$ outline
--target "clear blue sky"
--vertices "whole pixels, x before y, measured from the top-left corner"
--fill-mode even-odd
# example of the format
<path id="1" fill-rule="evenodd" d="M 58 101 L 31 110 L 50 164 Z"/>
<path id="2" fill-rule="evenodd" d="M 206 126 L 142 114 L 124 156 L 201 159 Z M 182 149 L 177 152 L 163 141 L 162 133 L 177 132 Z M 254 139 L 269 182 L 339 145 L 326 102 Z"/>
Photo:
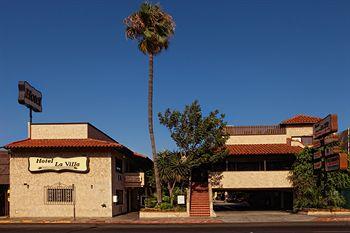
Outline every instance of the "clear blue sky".
<path id="1" fill-rule="evenodd" d="M 167 51 L 155 58 L 155 91 L 154 106 L 155 112 L 164 111 L 167 107 L 180 109 L 197 98 L 206 112 L 217 108 L 226 115 L 227 122 L 234 125 L 273 124 L 299 113 L 314 115 L 323 117 L 329 113 L 338 113 L 340 130 L 350 126 L 349 90 L 350 78 L 350 1 L 266 1 L 170 1 L 159 1 L 164 9 L 173 15 L 177 25 L 176 34 Z M 17 103 L 17 81 L 26 80 L 44 93 L 43 112 L 34 115 L 34 122 L 90 122 L 120 142 L 141 153 L 150 155 L 150 146 L 147 125 L 147 57 L 138 51 L 136 42 L 125 40 L 123 18 L 137 9 L 142 1 L 72 0 L 68 1 L 0 0 L 0 145 L 26 137 L 26 126 L 28 119 L 28 110 Z M 155 117 L 155 130 L 158 149 L 174 147 L 167 131 Z"/>

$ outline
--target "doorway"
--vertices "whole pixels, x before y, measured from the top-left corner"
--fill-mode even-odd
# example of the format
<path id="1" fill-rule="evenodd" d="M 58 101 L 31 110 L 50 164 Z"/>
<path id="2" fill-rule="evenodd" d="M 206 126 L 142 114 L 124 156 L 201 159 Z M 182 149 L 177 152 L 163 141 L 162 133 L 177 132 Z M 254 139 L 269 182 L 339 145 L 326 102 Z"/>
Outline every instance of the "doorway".
<path id="1" fill-rule="evenodd" d="M 9 185 L 5 184 L 1 184 L 3 185 L 0 185 L 0 216 L 8 216 L 9 214 L 9 204 L 8 200 L 9 194 L 8 196 L 9 190 Z"/>

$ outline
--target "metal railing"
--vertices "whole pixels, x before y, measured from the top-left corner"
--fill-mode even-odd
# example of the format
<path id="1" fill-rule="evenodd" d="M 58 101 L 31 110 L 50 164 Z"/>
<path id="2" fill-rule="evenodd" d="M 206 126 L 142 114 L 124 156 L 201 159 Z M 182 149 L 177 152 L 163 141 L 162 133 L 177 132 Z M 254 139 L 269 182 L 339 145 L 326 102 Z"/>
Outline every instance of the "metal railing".
<path id="1" fill-rule="evenodd" d="M 75 199 L 75 194 L 74 185 L 66 185 L 59 183 L 51 186 L 45 186 L 44 188 L 44 192 L 45 204 L 48 205 L 74 205 Z"/>

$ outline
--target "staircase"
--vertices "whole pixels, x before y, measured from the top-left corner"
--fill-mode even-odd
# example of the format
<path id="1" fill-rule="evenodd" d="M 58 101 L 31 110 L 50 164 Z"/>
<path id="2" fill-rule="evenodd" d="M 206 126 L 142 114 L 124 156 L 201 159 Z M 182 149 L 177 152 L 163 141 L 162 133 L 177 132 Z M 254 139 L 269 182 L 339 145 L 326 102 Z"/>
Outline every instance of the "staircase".
<path id="1" fill-rule="evenodd" d="M 190 209 L 190 216 L 193 217 L 209 217 L 210 215 L 210 206 L 209 199 L 208 184 L 206 183 L 192 183 L 191 188 Z"/>

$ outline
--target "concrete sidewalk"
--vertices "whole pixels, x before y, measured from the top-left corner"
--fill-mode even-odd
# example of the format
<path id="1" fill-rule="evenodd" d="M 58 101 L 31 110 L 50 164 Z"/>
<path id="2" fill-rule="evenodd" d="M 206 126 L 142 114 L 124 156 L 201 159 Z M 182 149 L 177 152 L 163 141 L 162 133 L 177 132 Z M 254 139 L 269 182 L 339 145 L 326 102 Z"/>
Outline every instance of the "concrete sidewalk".
<path id="1" fill-rule="evenodd" d="M 69 218 L 0 218 L 0 224 L 113 224 L 136 225 L 154 225 L 177 224 L 215 224 L 236 223 L 240 224 L 251 223 L 290 223 L 335 222 L 350 222 L 350 216 L 310 216 L 302 214 L 296 214 L 280 211 L 229 211 L 227 212 L 220 212 L 216 218 L 191 217 L 185 218 L 164 218 L 144 219 L 140 219 L 138 213 L 136 212 L 118 216 L 111 218 L 79 218 L 75 219 Z"/>

